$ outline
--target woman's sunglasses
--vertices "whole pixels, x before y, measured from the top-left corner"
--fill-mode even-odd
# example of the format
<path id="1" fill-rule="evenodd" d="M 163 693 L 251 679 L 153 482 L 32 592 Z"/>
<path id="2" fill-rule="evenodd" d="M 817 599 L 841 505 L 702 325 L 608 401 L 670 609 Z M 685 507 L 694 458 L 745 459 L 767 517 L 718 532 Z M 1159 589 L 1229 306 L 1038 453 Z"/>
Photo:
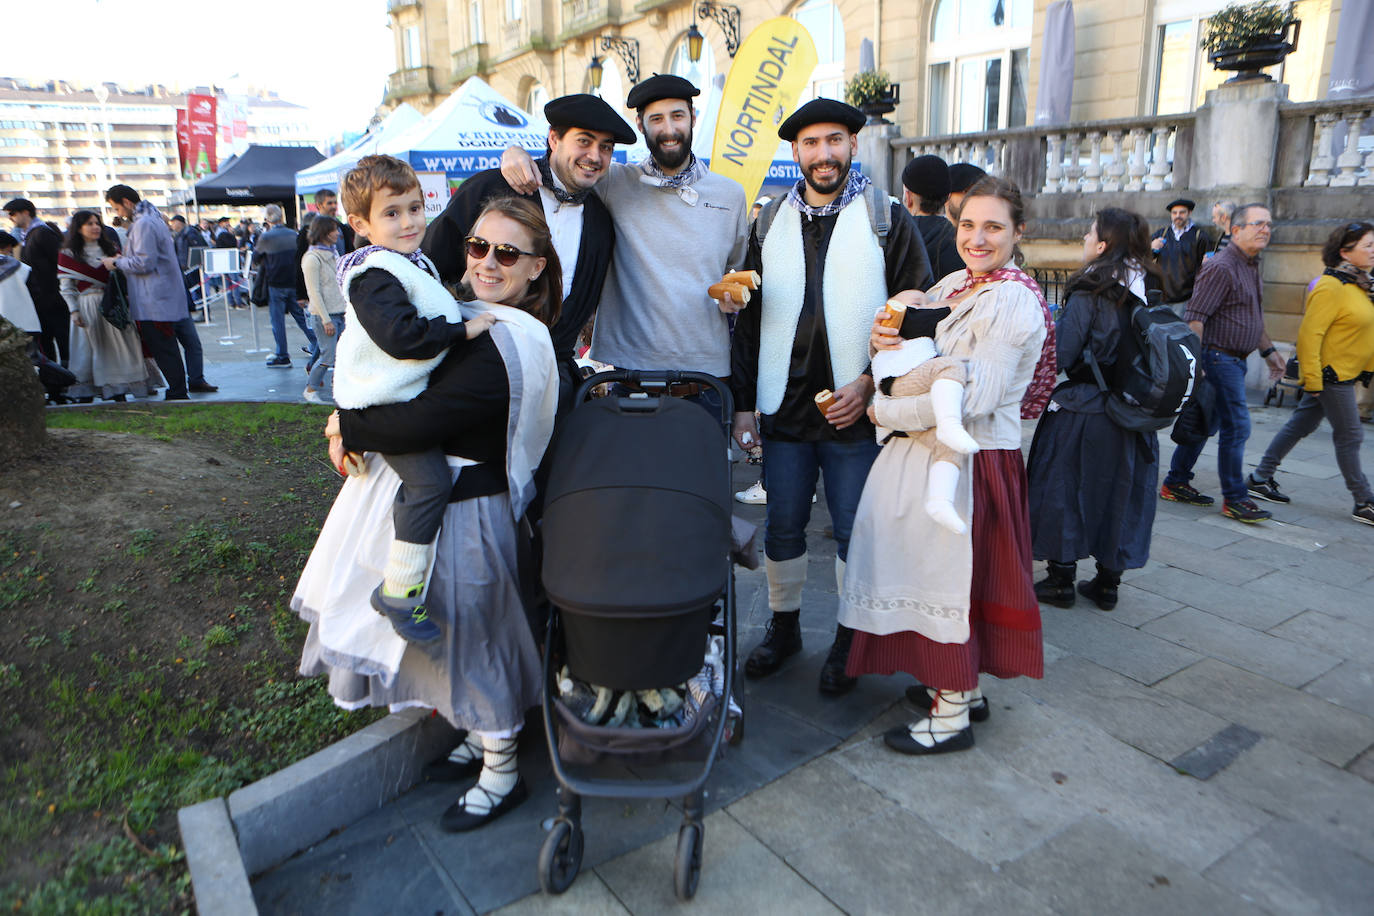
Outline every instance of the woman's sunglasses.
<path id="1" fill-rule="evenodd" d="M 496 259 L 499 264 L 506 267 L 513 266 L 522 255 L 537 257 L 535 253 L 521 250 L 510 244 L 502 243 L 494 246 Z M 482 238 L 473 236 L 465 239 L 466 251 L 469 257 L 479 260 L 484 260 L 493 247 L 490 242 Z"/>

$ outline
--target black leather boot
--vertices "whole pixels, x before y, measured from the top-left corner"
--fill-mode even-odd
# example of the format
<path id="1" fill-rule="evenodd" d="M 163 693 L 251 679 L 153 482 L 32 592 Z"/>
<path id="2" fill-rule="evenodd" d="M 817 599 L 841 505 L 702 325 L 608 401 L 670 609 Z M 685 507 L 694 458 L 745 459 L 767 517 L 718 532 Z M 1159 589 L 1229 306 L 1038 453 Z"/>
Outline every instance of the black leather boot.
<path id="1" fill-rule="evenodd" d="M 837 623 L 836 635 L 820 673 L 819 689 L 822 693 L 833 696 L 843 695 L 853 689 L 857 683 L 857 678 L 846 675 L 846 668 L 854 630 Z"/>
<path id="2" fill-rule="evenodd" d="M 1103 611 L 1112 611 L 1118 603 L 1118 589 L 1121 578 L 1121 572 L 1104 567 L 1101 563 L 1097 563 L 1097 574 L 1094 579 L 1081 581 L 1077 584 L 1079 593 L 1091 600 Z"/>
<path id="3" fill-rule="evenodd" d="M 1063 608 L 1073 607 L 1075 601 L 1074 581 L 1076 572 L 1076 563 L 1061 563 L 1049 560 L 1046 578 L 1034 584 L 1034 591 L 1039 602 Z"/>
<path id="4" fill-rule="evenodd" d="M 750 678 L 760 678 L 776 672 L 787 658 L 799 652 L 802 647 L 801 631 L 799 622 L 800 610 L 789 612 L 775 612 L 767 627 L 763 640 L 749 655 L 745 664 L 745 675 Z"/>

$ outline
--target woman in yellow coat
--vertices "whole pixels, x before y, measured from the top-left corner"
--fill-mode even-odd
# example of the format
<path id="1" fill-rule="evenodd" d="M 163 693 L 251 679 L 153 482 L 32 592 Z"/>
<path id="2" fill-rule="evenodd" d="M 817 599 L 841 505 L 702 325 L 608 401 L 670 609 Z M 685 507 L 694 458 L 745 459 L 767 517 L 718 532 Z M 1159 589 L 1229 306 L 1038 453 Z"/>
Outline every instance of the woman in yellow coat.
<path id="1" fill-rule="evenodd" d="M 1261 461 L 1247 482 L 1251 496 L 1285 504 L 1290 501 L 1273 480 L 1274 471 L 1293 446 L 1316 429 L 1324 415 L 1331 423 L 1338 466 L 1355 501 L 1352 519 L 1374 526 L 1374 493 L 1360 466 L 1360 450 L 1363 434 L 1356 402 L 1356 382 L 1369 383 L 1374 370 L 1374 285 L 1370 272 L 1374 265 L 1374 222 L 1356 221 L 1334 231 L 1324 246 L 1322 256 L 1327 268 L 1309 290 L 1296 346 L 1303 388 L 1307 393 L 1270 444 Z"/>

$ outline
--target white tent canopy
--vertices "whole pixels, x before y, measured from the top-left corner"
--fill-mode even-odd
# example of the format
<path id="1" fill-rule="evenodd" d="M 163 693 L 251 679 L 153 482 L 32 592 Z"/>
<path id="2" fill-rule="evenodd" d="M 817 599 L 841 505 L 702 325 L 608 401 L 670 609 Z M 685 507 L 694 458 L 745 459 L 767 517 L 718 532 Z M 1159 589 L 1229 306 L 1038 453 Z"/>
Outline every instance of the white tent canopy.
<path id="1" fill-rule="evenodd" d="M 322 189 L 337 189 L 342 178 L 362 157 L 382 151 L 385 144 L 406 132 L 411 127 L 422 120 L 423 116 L 411 105 L 402 103 L 378 125 L 346 148 L 317 164 L 296 174 L 295 185 L 297 195 L 303 196 Z"/>
<path id="2" fill-rule="evenodd" d="M 470 77 L 430 114 L 401 134 L 381 144 L 378 150 L 407 160 L 417 172 L 443 172 L 451 179 L 463 179 L 483 170 L 499 166 L 501 152 L 510 145 L 518 145 L 536 155 L 544 150 L 548 127 L 541 113 L 536 116 L 525 112 L 507 100 L 478 77 Z"/>

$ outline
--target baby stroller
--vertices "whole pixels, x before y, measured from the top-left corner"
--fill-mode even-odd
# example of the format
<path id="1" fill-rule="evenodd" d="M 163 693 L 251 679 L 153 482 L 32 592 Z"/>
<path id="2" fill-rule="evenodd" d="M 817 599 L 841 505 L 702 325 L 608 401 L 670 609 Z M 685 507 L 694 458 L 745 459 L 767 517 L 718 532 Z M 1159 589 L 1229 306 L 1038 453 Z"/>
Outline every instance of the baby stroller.
<path id="1" fill-rule="evenodd" d="M 543 722 L 558 787 L 559 809 L 540 851 L 539 882 L 546 893 L 563 893 L 578 875 L 582 857 L 581 796 L 635 799 L 684 798 L 674 871 L 675 893 L 685 901 L 694 895 L 700 874 L 703 836 L 703 792 L 726 731 L 735 662 L 735 601 L 731 552 L 731 500 L 727 440 L 734 407 L 729 392 L 716 377 L 694 372 L 632 372 L 612 370 L 584 379 L 553 445 L 543 518 L 543 585 L 552 606 L 544 648 Z M 571 676 L 605 688 L 648 691 L 699 679 L 708 636 L 719 605 L 723 612 L 723 688 L 700 703 L 692 720 L 675 727 L 614 728 L 588 724 L 555 695 L 554 656 L 561 651 Z M 638 764 L 703 758 L 701 771 L 682 779 L 629 780 L 579 774 L 568 767 L 603 760 Z M 683 385 L 710 386 L 720 394 L 723 415 L 718 426 L 701 407 L 666 395 Z M 586 397 L 594 387 L 611 381 L 664 394 L 660 397 Z"/>

